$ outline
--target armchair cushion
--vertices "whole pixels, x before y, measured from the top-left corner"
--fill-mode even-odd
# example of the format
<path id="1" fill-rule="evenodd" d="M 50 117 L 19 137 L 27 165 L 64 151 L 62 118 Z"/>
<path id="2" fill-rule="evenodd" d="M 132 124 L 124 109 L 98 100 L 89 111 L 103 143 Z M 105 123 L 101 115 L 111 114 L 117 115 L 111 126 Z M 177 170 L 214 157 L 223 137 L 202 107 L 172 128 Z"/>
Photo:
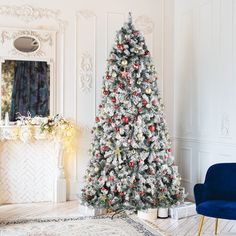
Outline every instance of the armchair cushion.
<path id="1" fill-rule="evenodd" d="M 215 200 L 214 200 L 208 200 L 210 201 L 206 201 L 199 204 L 196 209 L 197 209 L 198 214 L 216 218 L 220 218 L 232 220 L 236 220 L 236 201 Z"/>

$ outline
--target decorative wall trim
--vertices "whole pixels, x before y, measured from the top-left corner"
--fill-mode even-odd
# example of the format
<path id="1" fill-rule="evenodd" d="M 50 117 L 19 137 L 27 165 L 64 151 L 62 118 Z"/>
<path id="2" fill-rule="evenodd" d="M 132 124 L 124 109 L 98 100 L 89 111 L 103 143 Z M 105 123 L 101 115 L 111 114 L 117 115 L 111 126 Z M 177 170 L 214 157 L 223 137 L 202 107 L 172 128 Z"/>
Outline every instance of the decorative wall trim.
<path id="1" fill-rule="evenodd" d="M 227 114 L 223 114 L 221 118 L 220 136 L 222 138 L 230 138 L 230 119 L 228 115 Z"/>
<path id="2" fill-rule="evenodd" d="M 203 168 L 202 164 L 203 162 L 206 166 L 206 163 L 210 163 L 211 159 L 211 153 L 207 151 L 201 150 L 199 150 L 198 152 L 198 156 L 197 169 L 198 167 L 197 176 L 197 181 L 200 182 L 204 181 L 205 180 L 201 178 L 203 173 L 202 174 L 203 170 L 202 168 Z M 203 158 L 204 155 L 204 160 Z"/>
<path id="3" fill-rule="evenodd" d="M 81 70 L 80 71 L 79 82 L 80 80 L 80 88 L 81 88 L 83 92 L 90 92 L 92 86 L 93 72 L 93 61 L 92 57 L 89 52 L 85 51 L 82 55 L 80 66 Z"/>
<path id="4" fill-rule="evenodd" d="M 30 5 L 26 4 L 26 5 L 19 6 L 13 5 L 1 5 L 0 8 L 0 15 L 4 15 L 9 16 L 16 17 L 21 20 L 27 23 L 37 20 L 42 18 L 53 19 L 59 23 L 60 24 L 64 25 L 65 23 L 66 22 L 61 19 L 60 18 L 60 11 L 58 10 L 53 10 L 46 8 L 36 8 Z"/>
<path id="5" fill-rule="evenodd" d="M 93 100 L 94 119 L 96 115 L 96 92 L 97 94 L 96 87 L 96 49 L 96 15 L 93 11 L 86 9 L 76 12 L 75 18 L 76 24 L 75 23 L 76 39 L 76 83 L 75 87 L 76 91 L 76 102 L 75 106 L 76 116 L 76 122 L 78 122 L 78 102 L 79 98 L 78 89 L 80 88 L 84 94 L 85 93 L 91 92 L 92 88 L 94 94 L 90 93 L 91 96 L 94 96 Z M 88 50 L 84 50 L 81 46 L 86 40 Z M 86 33 L 90 35 L 90 40 L 88 40 L 81 35 L 87 34 Z M 93 30 L 91 33 L 91 28 Z M 80 43 L 79 45 L 78 40 Z"/>
<path id="6" fill-rule="evenodd" d="M 173 137 L 173 142 L 183 142 L 192 143 L 190 142 L 194 143 L 203 144 L 220 145 L 224 145 L 230 147 L 236 148 L 236 142 L 228 141 L 229 142 L 216 140 L 210 139 L 204 139 L 189 137 Z"/>
<path id="7" fill-rule="evenodd" d="M 93 11 L 89 10 L 85 9 L 87 10 L 82 10 L 77 12 L 77 15 L 81 15 L 82 16 L 86 19 L 88 19 L 88 18 L 96 16 L 96 15 Z"/>
<path id="8" fill-rule="evenodd" d="M 184 152 L 188 152 L 189 154 L 189 156 L 187 158 L 191 159 L 189 160 L 189 164 L 188 169 L 190 170 L 189 172 L 189 176 L 186 176 L 182 177 L 182 180 L 187 183 L 191 183 L 190 184 L 193 182 L 192 175 L 192 148 L 182 147 L 180 147 L 179 150 L 178 161 L 179 159 L 179 169 L 181 170 L 183 167 L 183 162 L 186 162 L 185 157 Z M 183 175 L 183 173 L 180 174 Z"/>
<path id="9" fill-rule="evenodd" d="M 154 28 L 154 23 L 149 17 L 145 15 L 141 15 L 136 18 L 135 23 L 136 28 L 143 32 L 145 34 L 151 34 L 153 32 Z"/>
<path id="10" fill-rule="evenodd" d="M 79 126 L 78 135 L 78 142 L 89 142 L 90 138 L 91 131 L 91 120 L 94 120 L 96 113 L 96 93 L 97 95 L 96 86 L 96 43 L 97 17 L 95 13 L 90 10 L 84 9 L 76 12 L 75 17 L 75 30 L 76 36 L 75 40 L 76 54 L 76 69 L 75 92 L 76 99 L 75 106 L 75 117 L 78 128 Z M 81 153 L 81 149 L 76 151 L 76 157 L 74 166 L 75 176 L 76 181 L 80 178 L 80 174 L 78 171 L 78 161 L 81 157 L 81 155 L 84 157 L 84 153 Z M 87 117 L 79 113 L 79 109 L 83 109 L 83 102 L 86 98 L 86 106 L 91 107 L 88 109 L 91 117 Z M 89 38 L 88 38 L 84 35 L 89 35 Z M 84 45 L 87 45 L 85 50 Z"/>

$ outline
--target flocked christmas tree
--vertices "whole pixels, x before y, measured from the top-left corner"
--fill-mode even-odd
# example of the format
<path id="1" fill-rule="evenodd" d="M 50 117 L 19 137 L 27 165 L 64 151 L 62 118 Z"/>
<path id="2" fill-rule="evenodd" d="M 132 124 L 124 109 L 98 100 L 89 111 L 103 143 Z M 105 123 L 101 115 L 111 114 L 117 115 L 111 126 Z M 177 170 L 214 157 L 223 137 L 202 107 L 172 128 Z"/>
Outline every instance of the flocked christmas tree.
<path id="1" fill-rule="evenodd" d="M 92 132 L 93 136 L 91 151 L 92 156 L 85 177 L 86 184 L 82 191 L 82 202 L 88 205 L 99 208 L 109 208 L 114 210 L 127 209 L 141 209 L 173 205 L 183 200 L 184 196 L 183 190 L 180 186 L 180 177 L 174 165 L 171 153 L 171 145 L 167 127 L 163 112 L 163 106 L 159 91 L 157 87 L 157 80 L 155 68 L 150 57 L 150 53 L 147 48 L 144 38 L 140 32 L 135 29 L 130 15 L 128 20 L 117 34 L 115 44 L 108 59 L 108 64 L 104 79 L 102 90 L 102 99 L 95 125 Z"/>

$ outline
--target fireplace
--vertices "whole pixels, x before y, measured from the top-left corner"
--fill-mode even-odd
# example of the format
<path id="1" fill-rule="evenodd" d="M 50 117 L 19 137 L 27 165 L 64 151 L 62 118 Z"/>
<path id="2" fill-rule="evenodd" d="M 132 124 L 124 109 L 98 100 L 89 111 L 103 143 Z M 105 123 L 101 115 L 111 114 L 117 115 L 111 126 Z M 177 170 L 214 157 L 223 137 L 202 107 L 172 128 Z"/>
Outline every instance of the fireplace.
<path id="1" fill-rule="evenodd" d="M 55 139 L 51 139 L 41 136 L 37 136 L 39 127 L 34 127 L 32 133 L 34 137 L 28 141 L 22 132 L 21 133 L 22 137 L 24 137 L 23 141 L 19 139 L 19 127 L 13 126 L 0 126 L 0 137 L 2 141 L 0 143 L 0 204 L 13 203 L 46 202 L 44 201 L 61 202 L 66 201 L 66 180 L 64 175 L 63 160 L 63 144 Z"/>

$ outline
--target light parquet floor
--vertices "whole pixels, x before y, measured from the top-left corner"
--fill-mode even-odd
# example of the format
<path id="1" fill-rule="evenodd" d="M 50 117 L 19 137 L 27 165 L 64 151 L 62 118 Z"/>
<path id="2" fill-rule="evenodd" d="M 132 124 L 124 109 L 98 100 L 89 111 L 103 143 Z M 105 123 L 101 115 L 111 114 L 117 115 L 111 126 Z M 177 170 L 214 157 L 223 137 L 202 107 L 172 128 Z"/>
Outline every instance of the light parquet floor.
<path id="1" fill-rule="evenodd" d="M 170 219 L 172 218 L 164 219 L 158 219 L 150 223 L 155 227 L 156 227 L 163 232 L 163 235 L 168 236 L 196 236 L 198 231 L 200 217 L 201 216 L 198 215 L 194 216 L 178 220 Z M 218 231 L 218 235 L 221 236 L 236 236 L 236 221 L 231 221 L 227 220 L 219 219 Z M 215 219 L 211 218 L 205 217 L 204 223 L 202 231 L 202 236 L 214 236 Z"/>
<path id="2" fill-rule="evenodd" d="M 40 203 L 22 204 L 0 205 L 0 220 L 7 220 L 29 218 L 57 217 L 72 217 L 81 216 L 81 213 L 79 211 L 79 203 L 76 201 L 70 201 L 63 203 Z M 148 222 L 148 224 L 162 232 L 164 236 L 196 236 L 197 234 L 199 222 L 199 215 L 179 220 L 174 220 L 170 218 L 166 219 L 158 219 L 152 222 Z M 219 236 L 236 236 L 236 221 L 219 220 L 219 229 L 218 227 Z M 203 227 L 203 232 L 202 236 L 209 236 L 214 235 L 214 226 L 215 220 L 211 218 L 206 218 Z"/>

